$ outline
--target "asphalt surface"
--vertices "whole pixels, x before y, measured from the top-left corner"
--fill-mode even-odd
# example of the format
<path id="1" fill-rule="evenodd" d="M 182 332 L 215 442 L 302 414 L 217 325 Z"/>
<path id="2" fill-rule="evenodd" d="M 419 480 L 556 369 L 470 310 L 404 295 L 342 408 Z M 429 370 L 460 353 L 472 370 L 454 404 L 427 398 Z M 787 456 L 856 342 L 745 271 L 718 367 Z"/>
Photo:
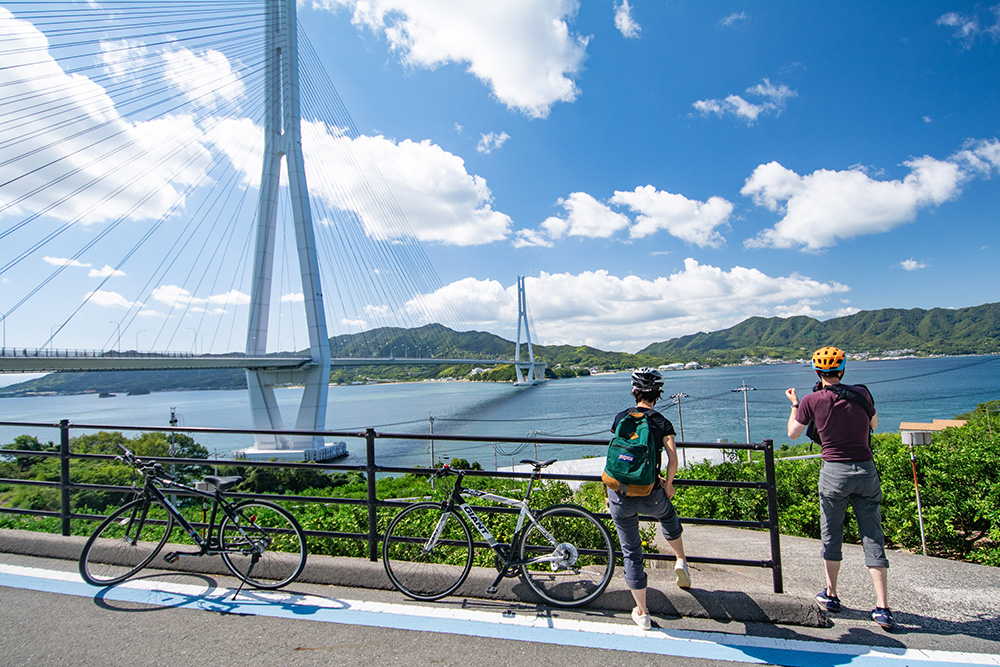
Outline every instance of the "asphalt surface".
<path id="1" fill-rule="evenodd" d="M 812 598 L 825 585 L 817 540 L 781 536 L 784 594 L 774 594 L 770 569 L 691 563 L 692 588 L 683 591 L 675 585 L 672 561 L 647 562 L 649 576 L 648 604 L 655 619 L 702 619 L 716 623 L 803 628 L 815 629 L 816 636 L 863 635 L 866 641 L 936 649 L 955 649 L 955 637 L 964 638 L 965 650 L 1000 654 L 1000 569 L 897 551 L 888 551 L 890 603 L 899 627 L 891 634 L 883 632 L 867 617 L 874 604 L 874 594 L 860 545 L 845 545 L 839 588 L 844 611 L 830 615 L 818 608 Z M 692 556 L 764 560 L 770 556 L 767 533 L 718 527 L 686 526 L 684 536 L 687 553 Z M 393 591 L 380 562 L 311 555 L 300 582 L 379 591 Z M 85 538 L 0 529 L 0 552 L 76 561 Z M 535 604 L 530 591 L 516 579 L 505 579 L 495 597 L 484 594 L 495 572 L 477 570 L 453 598 L 475 604 L 477 600 Z M 633 602 L 618 568 L 609 589 L 588 608 L 614 614 L 630 612 Z M 158 560 L 155 567 L 217 575 L 228 575 L 220 558 L 183 558 L 176 568 Z"/>

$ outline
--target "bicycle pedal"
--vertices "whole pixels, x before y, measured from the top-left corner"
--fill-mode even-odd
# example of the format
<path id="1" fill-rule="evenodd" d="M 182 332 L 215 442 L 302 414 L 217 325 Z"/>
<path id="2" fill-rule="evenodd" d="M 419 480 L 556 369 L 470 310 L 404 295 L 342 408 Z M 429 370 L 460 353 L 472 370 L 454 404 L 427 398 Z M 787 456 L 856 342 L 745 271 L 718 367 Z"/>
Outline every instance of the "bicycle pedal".
<path id="1" fill-rule="evenodd" d="M 486 588 L 486 593 L 492 595 L 496 594 L 498 590 L 499 589 L 495 586 L 490 586 Z"/>
<path id="2" fill-rule="evenodd" d="M 174 563 L 178 561 L 180 557 L 178 553 L 174 552 L 169 552 L 171 553 L 164 554 L 163 558 L 165 562 L 170 563 Z"/>

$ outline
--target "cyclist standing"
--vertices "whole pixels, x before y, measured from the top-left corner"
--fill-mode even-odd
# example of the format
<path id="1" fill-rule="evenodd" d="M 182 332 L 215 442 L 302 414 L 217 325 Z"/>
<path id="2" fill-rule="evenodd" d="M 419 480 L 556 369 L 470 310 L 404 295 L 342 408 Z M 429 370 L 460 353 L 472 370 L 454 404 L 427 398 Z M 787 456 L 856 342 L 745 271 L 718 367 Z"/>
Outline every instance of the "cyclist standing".
<path id="1" fill-rule="evenodd" d="M 656 442 L 656 471 L 662 470 L 661 456 L 664 451 L 668 457 L 665 475 L 658 475 L 658 481 L 648 496 L 634 496 L 620 495 L 611 489 L 607 489 L 610 513 L 614 522 L 624 556 L 625 580 L 637 606 L 632 610 L 632 618 L 641 629 L 650 630 L 652 625 L 646 602 L 647 575 L 644 570 L 642 544 L 639 529 L 639 514 L 651 516 L 659 520 L 664 536 L 676 557 L 675 570 L 677 585 L 682 588 L 690 588 L 690 576 L 681 536 L 683 530 L 678 516 L 670 500 L 674 494 L 673 480 L 678 466 L 674 429 L 671 423 L 653 408 L 662 394 L 663 378 L 654 368 L 641 368 L 632 374 L 632 394 L 636 402 L 635 408 L 626 409 L 616 415 L 611 429 L 614 433 L 618 423 L 629 412 L 639 411 L 645 413 Z"/>
<path id="2" fill-rule="evenodd" d="M 840 384 L 847 364 L 844 352 L 835 347 L 823 347 L 813 354 L 812 365 L 820 380 L 815 391 L 799 400 L 794 387 L 785 391 L 792 407 L 787 427 L 788 437 L 798 439 L 812 421 L 818 432 L 823 462 L 819 480 L 822 556 L 825 566 L 826 588 L 815 597 L 819 606 L 830 612 L 840 612 L 841 604 L 837 594 L 837 583 L 842 557 L 842 543 L 847 504 L 853 505 L 868 567 L 876 595 L 876 606 L 870 617 L 884 629 L 891 630 L 895 625 L 887 598 L 887 569 L 889 564 L 884 549 L 884 535 L 881 522 L 881 486 L 870 443 L 870 432 L 879 425 L 873 399 L 866 387 Z"/>

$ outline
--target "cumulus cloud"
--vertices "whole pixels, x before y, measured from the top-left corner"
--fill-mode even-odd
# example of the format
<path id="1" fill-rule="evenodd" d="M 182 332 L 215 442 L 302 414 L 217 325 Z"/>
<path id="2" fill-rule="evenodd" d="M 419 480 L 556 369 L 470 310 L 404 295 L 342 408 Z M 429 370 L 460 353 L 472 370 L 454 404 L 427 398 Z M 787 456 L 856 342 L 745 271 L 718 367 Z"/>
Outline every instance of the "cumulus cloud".
<path id="1" fill-rule="evenodd" d="M 82 263 L 77 260 L 69 258 L 64 258 L 48 256 L 44 256 L 42 261 L 54 266 L 63 266 L 85 268 L 89 268 L 91 264 Z"/>
<path id="2" fill-rule="evenodd" d="M 189 290 L 176 285 L 164 285 L 153 289 L 151 295 L 153 299 L 171 307 L 180 306 L 202 306 L 209 305 L 224 306 L 249 305 L 251 295 L 235 290 L 206 297 L 194 297 Z M 225 312 L 223 309 L 216 312 Z"/>
<path id="3" fill-rule="evenodd" d="M 754 124 L 761 115 L 780 115 L 785 109 L 790 98 L 797 96 L 797 92 L 783 84 L 773 85 L 767 77 L 760 83 L 745 90 L 748 95 L 759 99 L 759 102 L 751 102 L 736 94 L 732 94 L 723 99 L 709 99 L 697 101 L 692 106 L 704 116 L 714 115 L 719 117 L 728 116 L 734 116 L 743 120 L 749 125 Z"/>
<path id="4" fill-rule="evenodd" d="M 187 99 L 204 106 L 214 106 L 218 104 L 238 100 L 245 92 L 244 85 L 227 57 L 219 51 L 210 49 L 198 54 L 184 47 L 162 53 L 166 79 L 183 92 Z"/>
<path id="5" fill-rule="evenodd" d="M 461 64 L 488 87 L 501 103 L 530 117 L 545 118 L 556 102 L 573 102 L 579 93 L 575 80 L 584 65 L 588 38 L 571 32 L 569 21 L 577 15 L 578 0 L 505 0 L 501 2 L 439 2 L 432 0 L 314 0 L 313 6 L 334 11 L 344 8 L 352 13 L 352 23 L 384 36 L 392 50 L 399 54 L 401 61 L 408 66 L 430 69 L 449 64 Z"/>
<path id="6" fill-rule="evenodd" d="M 128 309 L 137 304 L 137 302 L 130 301 L 117 292 L 101 290 L 89 292 L 85 295 L 85 300 L 100 307 L 109 308 L 119 308 Z"/>
<path id="7" fill-rule="evenodd" d="M 492 208 L 493 195 L 484 178 L 467 172 L 464 160 L 429 141 L 395 140 L 379 135 L 350 137 L 345 129 L 312 120 L 302 120 L 303 150 L 311 197 L 322 205 L 355 214 L 369 237 L 391 241 L 411 237 L 421 241 L 463 246 L 492 243 L 510 236 L 511 217 Z M 224 153 L 249 187 L 259 188 L 263 129 L 248 119 L 219 120 L 206 129 L 206 136 L 213 146 Z M 334 224 L 318 209 L 313 209 L 319 224 Z M 386 201 L 394 201 L 398 208 L 386 205 Z"/>
<path id="8" fill-rule="evenodd" d="M 281 295 L 280 300 L 283 303 L 304 303 L 304 295 L 301 291 L 296 293 L 288 293 Z"/>
<path id="9" fill-rule="evenodd" d="M 539 246 L 552 247 L 554 241 L 567 236 L 594 238 L 609 238 L 626 228 L 630 239 L 641 239 L 662 231 L 694 245 L 704 247 L 719 247 L 725 243 L 718 229 L 726 225 L 734 205 L 720 197 L 713 197 L 704 202 L 689 199 L 681 195 L 657 190 L 651 185 L 637 187 L 634 191 L 616 191 L 608 202 L 601 202 L 588 193 L 577 192 L 557 201 L 565 210 L 565 217 L 553 216 L 545 220 L 537 230 L 524 229 L 516 232 L 514 247 Z M 634 221 L 612 207 L 625 207 L 637 216 Z"/>
<path id="10" fill-rule="evenodd" d="M 40 213 L 60 221 L 78 221 L 82 224 L 95 224 L 127 216 L 134 220 L 158 219 L 182 198 L 182 189 L 202 178 L 212 156 L 201 142 L 201 131 L 189 116 L 175 115 L 142 122 L 123 119 L 106 90 L 81 74 L 67 74 L 48 52 L 48 39 L 29 22 L 15 19 L 7 9 L 0 7 L 0 30 L 4 35 L 4 49 L 9 53 L 29 54 L 20 61 L 14 60 L 0 69 L 0 86 L 4 91 L 6 115 L 19 121 L 0 124 L 0 144 L 5 147 L 5 158 L 0 167 L 0 181 L 5 184 L 0 196 L 0 204 L 6 214 L 26 216 Z M 88 154 L 86 161 L 72 161 L 72 156 Z M 91 148 L 96 141 L 101 141 L 99 152 Z"/>
<path id="11" fill-rule="evenodd" d="M 102 269 L 91 269 L 88 273 L 88 277 L 97 278 L 118 277 L 122 277 L 126 275 L 125 272 L 114 268 L 109 265 L 105 265 Z"/>
<path id="12" fill-rule="evenodd" d="M 641 31 L 641 27 L 634 19 L 632 15 L 632 9 L 627 0 L 622 0 L 621 4 L 615 4 L 615 16 L 614 18 L 615 26 L 624 37 L 629 38 L 637 39 Z"/>
<path id="13" fill-rule="evenodd" d="M 633 276 L 618 277 L 602 270 L 579 273 L 546 273 L 526 278 L 527 299 L 536 328 L 533 339 L 544 344 L 588 344 L 604 349 L 635 351 L 651 343 L 696 331 L 710 331 L 728 327 L 752 316 L 784 316 L 807 314 L 816 317 L 839 316 L 853 311 L 838 302 L 825 309 L 823 303 L 848 291 L 848 287 L 836 282 L 823 283 L 801 275 L 769 276 L 756 269 L 735 266 L 729 270 L 702 264 L 688 257 L 682 270 L 668 276 L 649 280 Z M 413 315 L 437 322 L 454 306 L 471 328 L 510 332 L 517 318 L 517 285 L 506 287 L 496 281 L 465 278 L 410 302 L 405 308 Z"/>
<path id="14" fill-rule="evenodd" d="M 629 232 L 630 238 L 644 238 L 662 230 L 691 244 L 704 247 L 720 247 L 725 241 L 716 228 L 726 224 L 733 210 L 733 204 L 720 197 L 713 197 L 705 202 L 691 200 L 681 195 L 657 190 L 650 184 L 629 192 L 616 191 L 611 201 L 615 204 L 626 206 L 638 215 Z"/>
<path id="15" fill-rule="evenodd" d="M 489 154 L 493 150 L 501 147 L 510 137 L 505 131 L 499 134 L 491 132 L 487 134 L 482 134 L 479 142 L 477 146 L 477 151 L 484 154 Z"/>
<path id="16" fill-rule="evenodd" d="M 417 240 L 463 246 L 490 243 L 507 238 L 510 233 L 511 218 L 492 208 L 492 194 L 484 178 L 468 173 L 463 159 L 426 140 L 420 142 L 409 140 L 395 141 L 382 136 L 350 138 L 340 129 L 317 122 L 303 122 L 303 140 L 307 171 L 320 177 L 310 179 L 310 193 L 331 206 L 356 213 L 368 234 L 374 238 L 393 239 L 413 235 Z M 406 222 L 388 216 L 380 192 L 370 188 L 371 174 L 364 165 L 375 165 Z"/>
<path id="17" fill-rule="evenodd" d="M 921 269 L 927 268 L 928 264 L 910 258 L 906 260 L 901 261 L 898 266 L 906 271 L 913 271 Z"/>
<path id="18" fill-rule="evenodd" d="M 911 172 L 901 180 L 876 180 L 859 168 L 841 171 L 819 170 L 807 175 L 800 175 L 776 162 L 761 165 L 756 168 L 741 190 L 741 194 L 752 198 L 755 204 L 781 214 L 782 218 L 776 225 L 745 241 L 747 247 L 800 248 L 813 251 L 833 246 L 840 240 L 887 231 L 914 220 L 920 209 L 941 204 L 957 196 L 967 175 L 955 162 L 937 160 L 925 155 L 903 163 Z"/>

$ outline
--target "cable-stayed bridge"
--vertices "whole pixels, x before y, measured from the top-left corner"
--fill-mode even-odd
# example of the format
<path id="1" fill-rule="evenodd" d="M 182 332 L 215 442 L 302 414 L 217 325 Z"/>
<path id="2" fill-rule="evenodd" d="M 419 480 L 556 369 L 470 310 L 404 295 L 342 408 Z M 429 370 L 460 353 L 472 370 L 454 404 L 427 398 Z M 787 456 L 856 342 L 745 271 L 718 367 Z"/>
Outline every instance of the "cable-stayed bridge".
<path id="1" fill-rule="evenodd" d="M 298 19 L 295 0 L 112 0 L 75 9 L 49 3 L 17 3 L 0 7 L 0 87 L 6 103 L 0 113 L 0 303 L 1 372 L 245 368 L 254 429 L 286 429 L 272 388 L 293 382 L 305 387 L 293 428 L 304 431 L 324 431 L 330 371 L 332 367 L 388 364 L 515 365 L 519 385 L 541 379 L 545 365 L 533 358 L 523 277 L 518 279 L 517 337 L 513 359 L 331 356 L 329 326 L 344 334 L 438 322 L 461 325 L 395 196 L 379 170 L 370 139 L 356 129 Z M 263 452 L 323 449 L 320 437 L 257 437 L 254 447 Z M 123 334 L 154 338 L 148 349 L 174 349 L 191 331 L 193 353 L 120 353 Z M 56 349 L 55 338 L 79 340 L 97 330 L 108 331 L 101 352 Z M 309 354 L 279 354 L 285 348 L 305 333 Z M 522 359 L 522 325 L 529 358 Z"/>

